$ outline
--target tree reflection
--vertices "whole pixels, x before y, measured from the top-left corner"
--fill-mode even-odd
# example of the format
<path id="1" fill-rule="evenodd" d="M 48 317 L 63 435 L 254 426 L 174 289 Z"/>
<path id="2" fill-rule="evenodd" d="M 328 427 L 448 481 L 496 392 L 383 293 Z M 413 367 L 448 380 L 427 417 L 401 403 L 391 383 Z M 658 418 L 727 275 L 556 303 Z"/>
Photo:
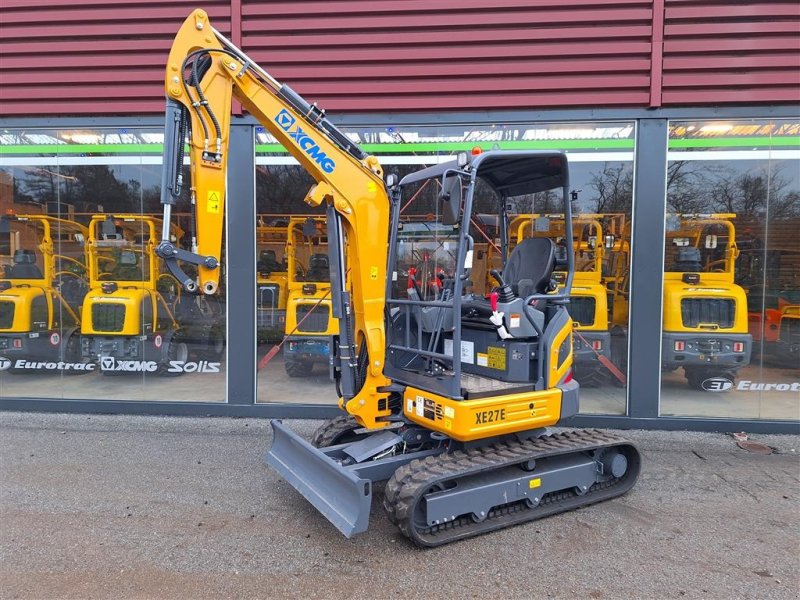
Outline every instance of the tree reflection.
<path id="1" fill-rule="evenodd" d="M 713 212 L 732 213 L 743 219 L 748 217 L 773 220 L 781 220 L 800 216 L 800 192 L 795 185 L 784 173 L 785 165 L 773 162 L 767 166 L 761 165 L 753 169 L 737 169 L 725 163 L 700 161 L 672 161 L 668 168 L 667 191 L 668 212 L 688 214 Z"/>
<path id="2" fill-rule="evenodd" d="M 597 214 L 608 213 L 622 213 L 629 214 L 632 206 L 633 190 L 633 171 L 630 164 L 620 163 L 605 163 L 603 169 L 592 173 L 589 185 L 596 195 L 589 199 L 590 207 L 589 211 Z"/>

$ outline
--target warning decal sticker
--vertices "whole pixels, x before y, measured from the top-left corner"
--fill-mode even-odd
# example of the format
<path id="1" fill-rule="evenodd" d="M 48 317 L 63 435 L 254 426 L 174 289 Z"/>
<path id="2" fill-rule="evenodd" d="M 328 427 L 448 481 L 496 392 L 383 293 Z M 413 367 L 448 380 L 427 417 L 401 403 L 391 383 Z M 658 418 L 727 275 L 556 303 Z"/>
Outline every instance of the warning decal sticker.
<path id="1" fill-rule="evenodd" d="M 506 371 L 506 350 L 502 347 L 494 347 L 490 346 L 487 348 L 488 358 L 488 367 L 494 369 Z"/>
<path id="2" fill-rule="evenodd" d="M 213 190 L 209 190 L 207 196 L 206 209 L 208 213 L 220 213 L 221 196 L 221 192 Z"/>

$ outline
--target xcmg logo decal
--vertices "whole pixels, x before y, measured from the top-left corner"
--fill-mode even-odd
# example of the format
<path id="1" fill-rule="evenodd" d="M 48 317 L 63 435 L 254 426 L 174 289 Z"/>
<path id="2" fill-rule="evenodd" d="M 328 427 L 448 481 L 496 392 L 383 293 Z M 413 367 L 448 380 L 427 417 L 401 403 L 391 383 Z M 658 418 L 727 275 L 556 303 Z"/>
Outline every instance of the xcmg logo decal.
<path id="1" fill-rule="evenodd" d="M 105 372 L 156 372 L 159 364 L 154 361 L 122 360 L 118 360 L 112 356 L 100 356 L 100 364 L 101 370 Z"/>
<path id="2" fill-rule="evenodd" d="M 283 109 L 276 115 L 275 120 L 282 129 L 287 132 L 292 139 L 296 141 L 297 145 L 317 163 L 324 172 L 329 173 L 333 172 L 336 166 L 334 160 L 329 157 L 324 153 L 316 142 L 296 124 L 296 119 L 285 109 Z"/>
<path id="3" fill-rule="evenodd" d="M 107 372 L 111 371 L 124 373 L 155 372 L 159 370 L 159 364 L 155 361 L 129 360 L 119 360 L 112 356 L 100 356 L 100 366 L 102 371 Z M 165 372 L 172 373 L 221 373 L 221 362 L 212 362 L 203 360 L 199 361 L 186 361 L 170 360 L 167 365 L 163 365 Z"/>
<path id="4" fill-rule="evenodd" d="M 295 124 L 296 119 L 289 114 L 287 110 L 283 109 L 278 114 L 275 119 L 278 124 L 286 131 L 288 132 L 291 127 Z"/>

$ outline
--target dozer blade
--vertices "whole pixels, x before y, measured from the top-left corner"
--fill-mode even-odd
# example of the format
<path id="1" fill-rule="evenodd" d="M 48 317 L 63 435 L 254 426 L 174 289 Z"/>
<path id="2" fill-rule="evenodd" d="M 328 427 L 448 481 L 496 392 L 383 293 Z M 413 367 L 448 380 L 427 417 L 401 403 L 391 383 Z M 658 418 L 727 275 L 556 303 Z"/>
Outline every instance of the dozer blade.
<path id="1" fill-rule="evenodd" d="M 278 420 L 272 420 L 273 442 L 266 455 L 266 462 L 272 467 L 298 491 L 338 529 L 348 538 L 367 529 L 372 499 L 371 481 L 359 477 L 287 428 Z"/>

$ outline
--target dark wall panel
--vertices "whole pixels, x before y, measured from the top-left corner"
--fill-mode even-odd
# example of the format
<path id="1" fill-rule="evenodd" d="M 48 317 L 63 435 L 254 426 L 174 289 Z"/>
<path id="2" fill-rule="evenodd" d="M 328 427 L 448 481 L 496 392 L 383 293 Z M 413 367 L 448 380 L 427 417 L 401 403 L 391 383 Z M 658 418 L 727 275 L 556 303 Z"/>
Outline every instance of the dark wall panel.
<path id="1" fill-rule="evenodd" d="M 662 103 L 668 105 L 741 103 L 775 103 L 800 101 L 800 4 L 795 0 L 766 2 L 730 0 L 667 0 L 665 17 Z"/>

